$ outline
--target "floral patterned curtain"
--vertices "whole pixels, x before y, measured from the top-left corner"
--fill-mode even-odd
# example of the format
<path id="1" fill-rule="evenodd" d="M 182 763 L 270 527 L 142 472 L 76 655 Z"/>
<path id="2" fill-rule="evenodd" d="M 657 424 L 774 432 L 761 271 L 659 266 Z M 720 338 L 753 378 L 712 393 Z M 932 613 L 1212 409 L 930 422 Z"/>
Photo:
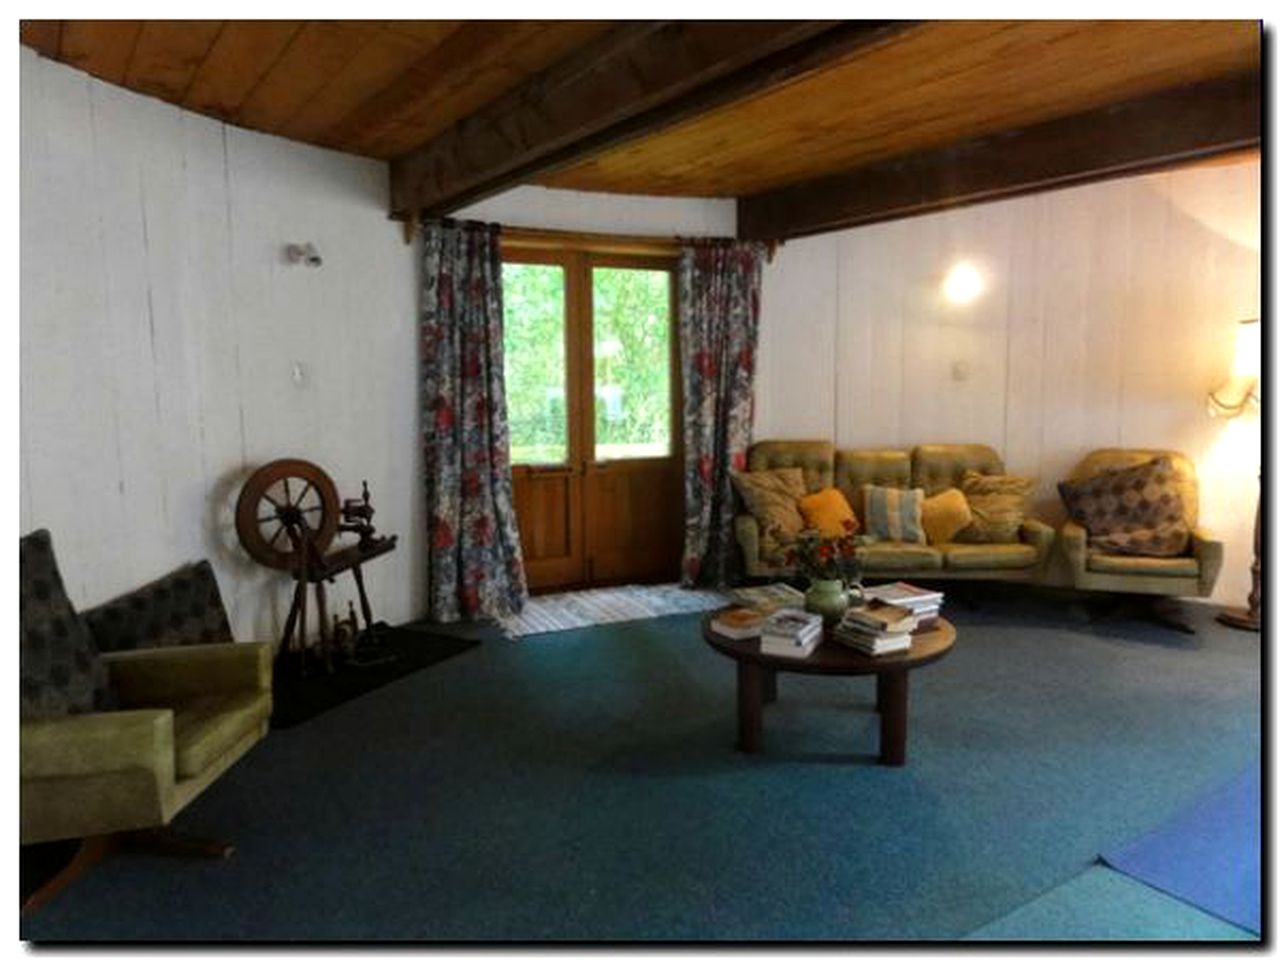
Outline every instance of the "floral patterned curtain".
<path id="1" fill-rule="evenodd" d="M 428 616 L 437 622 L 507 616 L 520 611 L 528 594 L 513 503 L 504 379 L 501 265 L 498 227 L 477 222 L 428 222 L 423 235 L 423 281 L 420 311 L 420 387 L 428 543 Z"/>
<path id="2" fill-rule="evenodd" d="M 685 474 L 686 529 L 682 568 L 682 583 L 722 586 L 729 582 L 741 559 L 733 545 L 733 498 L 730 471 L 744 469 L 753 420 L 753 388 L 758 326 L 761 271 L 765 249 L 763 244 L 722 240 L 689 241 L 681 251 L 679 312 L 684 396 L 683 429 L 686 461 Z"/>

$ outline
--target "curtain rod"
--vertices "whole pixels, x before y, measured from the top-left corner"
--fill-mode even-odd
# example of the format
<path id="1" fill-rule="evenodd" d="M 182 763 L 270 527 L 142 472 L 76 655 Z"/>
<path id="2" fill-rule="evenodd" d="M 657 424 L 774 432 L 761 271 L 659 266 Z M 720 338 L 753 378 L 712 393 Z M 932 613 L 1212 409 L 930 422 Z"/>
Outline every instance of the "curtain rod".
<path id="1" fill-rule="evenodd" d="M 553 249 L 574 248 L 606 253 L 675 257 L 679 255 L 683 238 L 674 236 L 631 234 L 612 234 L 500 225 L 502 243 L 520 249 Z M 421 220 L 417 215 L 406 217 L 404 221 L 406 243 L 410 242 Z M 786 241 L 772 240 L 766 242 L 766 259 L 772 263 L 777 247 Z"/>

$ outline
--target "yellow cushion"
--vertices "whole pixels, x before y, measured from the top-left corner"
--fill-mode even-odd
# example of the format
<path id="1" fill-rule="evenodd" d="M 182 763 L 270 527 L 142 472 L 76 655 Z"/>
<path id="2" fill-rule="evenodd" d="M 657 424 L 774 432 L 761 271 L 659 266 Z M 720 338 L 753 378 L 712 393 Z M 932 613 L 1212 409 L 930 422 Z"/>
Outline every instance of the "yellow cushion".
<path id="1" fill-rule="evenodd" d="M 973 517 L 964 494 L 959 489 L 952 487 L 923 500 L 921 512 L 921 523 L 925 531 L 928 543 L 937 544 L 950 542 L 956 534 L 972 522 Z"/>
<path id="2" fill-rule="evenodd" d="M 851 506 L 842 492 L 832 486 L 804 497 L 798 501 L 798 508 L 807 526 L 817 529 L 823 538 L 837 538 L 849 533 L 856 533 L 858 526 L 857 519 Z"/>
<path id="3" fill-rule="evenodd" d="M 955 541 L 973 543 L 1015 543 L 1019 541 L 1019 531 L 1025 516 L 1027 495 L 1034 489 L 1035 481 L 1030 478 L 1011 475 L 985 475 L 968 469 L 962 477 L 961 487 L 973 515 L 971 524 L 955 535 Z"/>
<path id="4" fill-rule="evenodd" d="M 732 480 L 748 510 L 756 519 L 760 528 L 762 557 L 778 553 L 780 547 L 792 543 L 805 526 L 796 504 L 806 493 L 803 471 L 796 467 L 731 474 Z"/>

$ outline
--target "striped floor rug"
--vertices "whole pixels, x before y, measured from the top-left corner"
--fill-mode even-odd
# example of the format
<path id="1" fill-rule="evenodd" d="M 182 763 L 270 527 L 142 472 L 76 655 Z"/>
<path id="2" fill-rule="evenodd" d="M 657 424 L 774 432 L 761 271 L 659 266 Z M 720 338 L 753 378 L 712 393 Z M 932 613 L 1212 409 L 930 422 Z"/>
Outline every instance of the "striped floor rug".
<path id="1" fill-rule="evenodd" d="M 725 596 L 714 591 L 685 589 L 676 584 L 633 585 L 542 595 L 530 598 L 521 614 L 502 622 L 503 631 L 512 638 L 572 629 L 595 625 L 717 609 L 729 603 Z"/>

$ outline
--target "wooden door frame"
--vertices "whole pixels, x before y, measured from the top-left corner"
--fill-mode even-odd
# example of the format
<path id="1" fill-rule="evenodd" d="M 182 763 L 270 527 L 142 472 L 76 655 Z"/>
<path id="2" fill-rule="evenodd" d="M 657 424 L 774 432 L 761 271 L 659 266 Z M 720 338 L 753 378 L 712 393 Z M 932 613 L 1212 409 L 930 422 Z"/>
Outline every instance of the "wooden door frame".
<path id="1" fill-rule="evenodd" d="M 650 243 L 637 249 L 615 242 L 626 238 L 605 238 L 592 235 L 565 235 L 566 242 L 552 242 L 534 233 L 532 242 L 518 233 L 502 247 L 502 263 L 556 265 L 564 270 L 565 391 L 567 462 L 562 465 L 511 464 L 513 480 L 560 473 L 569 475 L 569 525 L 572 556 L 577 557 L 581 579 L 575 582 L 530 589 L 534 593 L 605 584 L 594 577 L 590 537 L 586 521 L 586 483 L 589 470 L 629 471 L 673 460 L 674 469 L 684 472 L 683 387 L 678 309 L 678 247 Z M 669 350 L 670 453 L 666 456 L 600 461 L 595 460 L 595 339 L 592 270 L 596 267 L 665 271 L 670 275 Z"/>

